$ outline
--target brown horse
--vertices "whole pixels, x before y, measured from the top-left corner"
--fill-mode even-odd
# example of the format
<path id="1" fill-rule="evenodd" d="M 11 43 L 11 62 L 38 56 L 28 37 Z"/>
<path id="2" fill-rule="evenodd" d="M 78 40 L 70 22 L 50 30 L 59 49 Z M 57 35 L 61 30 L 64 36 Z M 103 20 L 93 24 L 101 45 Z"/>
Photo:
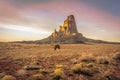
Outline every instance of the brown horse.
<path id="1" fill-rule="evenodd" d="M 60 49 L 60 45 L 58 44 L 57 43 L 54 47 L 54 50 L 59 49 Z"/>

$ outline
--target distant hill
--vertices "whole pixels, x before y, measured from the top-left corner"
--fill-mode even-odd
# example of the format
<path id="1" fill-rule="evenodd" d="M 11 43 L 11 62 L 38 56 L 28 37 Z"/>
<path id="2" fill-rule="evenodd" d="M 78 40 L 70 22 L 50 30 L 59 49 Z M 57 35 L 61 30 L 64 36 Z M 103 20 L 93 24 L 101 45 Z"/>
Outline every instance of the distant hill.
<path id="1" fill-rule="evenodd" d="M 120 42 L 111 42 L 99 40 L 90 39 L 83 36 L 81 32 L 80 34 L 77 29 L 76 22 L 74 16 L 75 15 L 70 15 L 66 17 L 68 18 L 64 21 L 63 25 L 60 25 L 59 30 L 58 32 L 56 29 L 55 29 L 53 33 L 48 37 L 41 40 L 31 41 L 22 41 L 22 43 L 33 43 L 44 44 L 57 43 L 61 43 L 66 44 L 64 43 L 68 44 L 72 44 L 87 43 L 114 43 L 118 44 Z"/>

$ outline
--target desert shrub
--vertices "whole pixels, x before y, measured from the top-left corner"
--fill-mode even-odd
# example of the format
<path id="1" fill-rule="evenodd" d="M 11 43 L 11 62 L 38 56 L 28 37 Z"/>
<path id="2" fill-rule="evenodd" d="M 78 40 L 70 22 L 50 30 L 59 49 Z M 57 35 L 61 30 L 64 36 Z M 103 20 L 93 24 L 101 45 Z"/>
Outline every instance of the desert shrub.
<path id="1" fill-rule="evenodd" d="M 40 68 L 40 66 L 34 65 L 28 65 L 24 66 L 24 69 L 27 70 L 39 70 Z"/>
<path id="2" fill-rule="evenodd" d="M 78 60 L 74 58 L 70 60 L 73 64 L 76 64 L 80 61 Z"/>
<path id="3" fill-rule="evenodd" d="M 63 65 L 56 65 L 55 67 L 56 69 L 63 68 Z"/>
<path id="4" fill-rule="evenodd" d="M 120 80 L 119 78 L 113 75 L 110 75 L 103 77 L 107 80 Z"/>
<path id="5" fill-rule="evenodd" d="M 40 69 L 40 73 L 43 74 L 48 74 L 48 71 L 44 69 Z"/>
<path id="6" fill-rule="evenodd" d="M 116 60 L 120 60 L 120 52 L 117 52 L 117 53 L 113 55 L 113 59 Z"/>
<path id="7" fill-rule="evenodd" d="M 119 80 L 111 71 L 107 71 L 101 75 L 103 75 L 103 79 L 104 78 L 107 80 Z"/>
<path id="8" fill-rule="evenodd" d="M 54 73 L 53 78 L 53 80 L 59 80 L 65 76 L 63 75 L 65 75 L 63 70 L 61 68 L 57 68 L 56 70 L 55 68 L 53 75 Z"/>
<path id="9" fill-rule="evenodd" d="M 93 63 L 89 63 L 85 65 L 90 68 L 91 66 L 92 68 L 94 64 Z"/>
<path id="10" fill-rule="evenodd" d="M 91 70 L 93 73 L 99 73 L 100 71 L 98 67 L 92 67 Z"/>
<path id="11" fill-rule="evenodd" d="M 81 70 L 81 74 L 88 76 L 92 76 L 92 71 L 90 69 L 86 68 L 82 68 Z"/>
<path id="12" fill-rule="evenodd" d="M 66 73 L 66 75 L 70 77 L 73 76 L 73 72 L 71 70 L 67 70 Z"/>
<path id="13" fill-rule="evenodd" d="M 96 62 L 96 61 L 95 57 L 89 56 L 84 56 L 82 57 L 81 57 L 80 61 L 89 63 L 92 62 Z"/>
<path id="14" fill-rule="evenodd" d="M 55 75 L 53 78 L 53 80 L 60 80 L 62 77 L 59 75 Z"/>
<path id="15" fill-rule="evenodd" d="M 81 72 L 82 67 L 83 69 L 83 64 L 81 63 L 77 64 L 76 64 L 72 67 L 71 71 L 72 69 L 73 73 L 78 74 L 82 73 Z"/>
<path id="16" fill-rule="evenodd" d="M 26 75 L 27 73 L 27 71 L 25 70 L 21 70 L 23 69 L 19 70 L 16 72 L 20 75 Z"/>
<path id="17" fill-rule="evenodd" d="M 102 64 L 109 64 L 109 59 L 106 57 L 98 57 L 97 59 L 97 63 Z"/>
<path id="18" fill-rule="evenodd" d="M 55 69 L 54 72 L 55 75 L 59 75 L 63 76 L 64 75 L 64 71 L 60 68 L 59 69 Z"/>
<path id="19" fill-rule="evenodd" d="M 44 76 L 41 74 L 35 74 L 33 75 L 29 78 L 26 80 L 43 80 Z"/>
<path id="20" fill-rule="evenodd" d="M 91 71 L 87 68 L 83 67 L 83 64 L 81 63 L 74 65 L 71 70 L 74 72 L 72 73 L 78 74 L 82 74 L 87 76 L 91 76 L 92 75 Z"/>
<path id="21" fill-rule="evenodd" d="M 0 73 L 0 79 L 4 77 L 5 75 L 4 71 L 3 73 Z"/>
<path id="22" fill-rule="evenodd" d="M 0 80 L 16 80 L 16 78 L 10 75 L 6 75 Z"/>

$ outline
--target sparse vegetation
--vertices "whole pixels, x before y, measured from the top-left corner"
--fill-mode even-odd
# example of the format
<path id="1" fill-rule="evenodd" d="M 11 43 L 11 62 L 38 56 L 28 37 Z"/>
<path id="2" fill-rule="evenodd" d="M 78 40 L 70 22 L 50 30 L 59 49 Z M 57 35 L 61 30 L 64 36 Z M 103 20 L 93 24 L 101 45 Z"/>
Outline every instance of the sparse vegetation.
<path id="1" fill-rule="evenodd" d="M 54 51 L 52 46 L 48 44 L 44 44 L 40 45 L 36 44 L 25 44 L 7 43 L 4 43 L 0 44 L 0 78 L 2 78 L 0 80 L 5 77 L 5 75 L 10 75 L 18 80 L 63 80 L 74 80 L 78 79 L 91 80 L 106 80 L 110 78 L 112 80 L 119 80 L 119 68 L 120 62 L 119 64 L 120 58 L 120 53 L 119 55 L 120 50 L 120 48 L 119 50 L 120 45 L 108 44 L 94 44 L 90 45 L 84 44 L 61 44 L 61 50 L 57 51 Z M 33 57 L 36 59 L 33 61 Z M 31 64 L 32 60 L 34 64 Z M 5 74 L 3 75 L 2 73 L 3 73 Z M 108 71 L 110 72 L 105 72 Z"/>
<path id="2" fill-rule="evenodd" d="M 109 58 L 107 57 L 98 57 L 97 59 L 97 63 L 102 64 L 109 64 Z"/>
<path id="3" fill-rule="evenodd" d="M 77 64 L 76 64 L 72 67 L 71 71 L 72 69 L 73 73 L 78 74 L 82 73 L 81 72 L 82 67 L 83 69 L 83 64 L 81 63 Z"/>
<path id="4" fill-rule="evenodd" d="M 105 71 L 102 75 L 104 79 L 111 80 L 119 80 L 116 76 L 115 77 L 113 73 L 111 73 L 110 69 L 109 71 Z"/>
<path id="5" fill-rule="evenodd" d="M 94 66 L 94 63 L 89 63 L 85 65 L 88 67 L 89 68 Z"/>
<path id="6" fill-rule="evenodd" d="M 96 62 L 96 61 L 95 57 L 89 56 L 82 56 L 80 60 L 80 61 L 89 63 L 92 62 Z"/>
<path id="7" fill-rule="evenodd" d="M 65 74 L 63 70 L 64 69 L 58 68 L 56 70 L 55 68 L 53 75 L 54 73 L 53 77 L 53 80 L 59 80 L 65 76 Z"/>
<path id="8" fill-rule="evenodd" d="M 22 75 L 26 75 L 27 73 L 27 71 L 25 70 L 21 70 L 23 69 L 19 70 L 18 69 L 17 74 Z"/>
<path id="9" fill-rule="evenodd" d="M 92 76 L 92 71 L 88 68 L 84 66 L 83 67 L 83 63 L 78 63 L 80 64 L 76 64 L 72 67 L 71 71 L 72 69 L 73 73 L 78 74 L 82 74 L 88 76 Z"/>
<path id="10" fill-rule="evenodd" d="M 41 74 L 36 74 L 32 75 L 29 79 L 28 77 L 28 80 L 45 80 L 43 78 L 45 77 Z"/>
<path id="11" fill-rule="evenodd" d="M 120 52 L 118 52 L 113 55 L 113 59 L 118 60 L 120 60 Z"/>
<path id="12" fill-rule="evenodd" d="M 40 69 L 40 73 L 43 74 L 48 74 L 48 71 L 44 69 Z"/>
<path id="13" fill-rule="evenodd" d="M 81 74 L 88 76 L 92 76 L 92 71 L 88 68 L 82 68 L 81 70 Z"/>
<path id="14" fill-rule="evenodd" d="M 55 67 L 56 69 L 63 68 L 63 65 L 56 65 Z"/>
<path id="15" fill-rule="evenodd" d="M 0 80 L 16 80 L 16 78 L 10 75 L 6 75 Z"/>
<path id="16" fill-rule="evenodd" d="M 25 68 L 23 69 L 28 70 L 39 70 L 40 68 L 40 66 L 34 65 L 28 65 L 23 67 Z"/>

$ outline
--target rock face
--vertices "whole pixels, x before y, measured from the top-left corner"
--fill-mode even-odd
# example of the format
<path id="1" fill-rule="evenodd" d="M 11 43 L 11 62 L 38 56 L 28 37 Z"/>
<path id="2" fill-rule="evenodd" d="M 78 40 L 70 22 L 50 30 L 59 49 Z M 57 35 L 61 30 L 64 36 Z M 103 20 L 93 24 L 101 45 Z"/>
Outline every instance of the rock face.
<path id="1" fill-rule="evenodd" d="M 37 42 L 40 43 L 84 43 L 85 38 L 83 37 L 81 33 L 78 33 L 78 32 L 75 19 L 73 15 L 69 15 L 68 17 L 67 15 L 67 18 L 64 22 L 62 26 L 61 24 L 58 31 L 55 29 L 53 33 L 47 38 L 43 39 Z"/>
<path id="2" fill-rule="evenodd" d="M 63 25 L 62 26 L 60 25 L 59 31 L 56 31 L 56 28 L 55 30 L 52 34 L 51 37 L 56 38 L 54 37 L 61 36 L 65 36 L 66 34 L 66 36 L 70 35 L 74 35 L 78 33 L 76 25 L 75 19 L 73 15 L 69 15 L 71 16 L 68 16 L 66 20 L 65 20 Z"/>

